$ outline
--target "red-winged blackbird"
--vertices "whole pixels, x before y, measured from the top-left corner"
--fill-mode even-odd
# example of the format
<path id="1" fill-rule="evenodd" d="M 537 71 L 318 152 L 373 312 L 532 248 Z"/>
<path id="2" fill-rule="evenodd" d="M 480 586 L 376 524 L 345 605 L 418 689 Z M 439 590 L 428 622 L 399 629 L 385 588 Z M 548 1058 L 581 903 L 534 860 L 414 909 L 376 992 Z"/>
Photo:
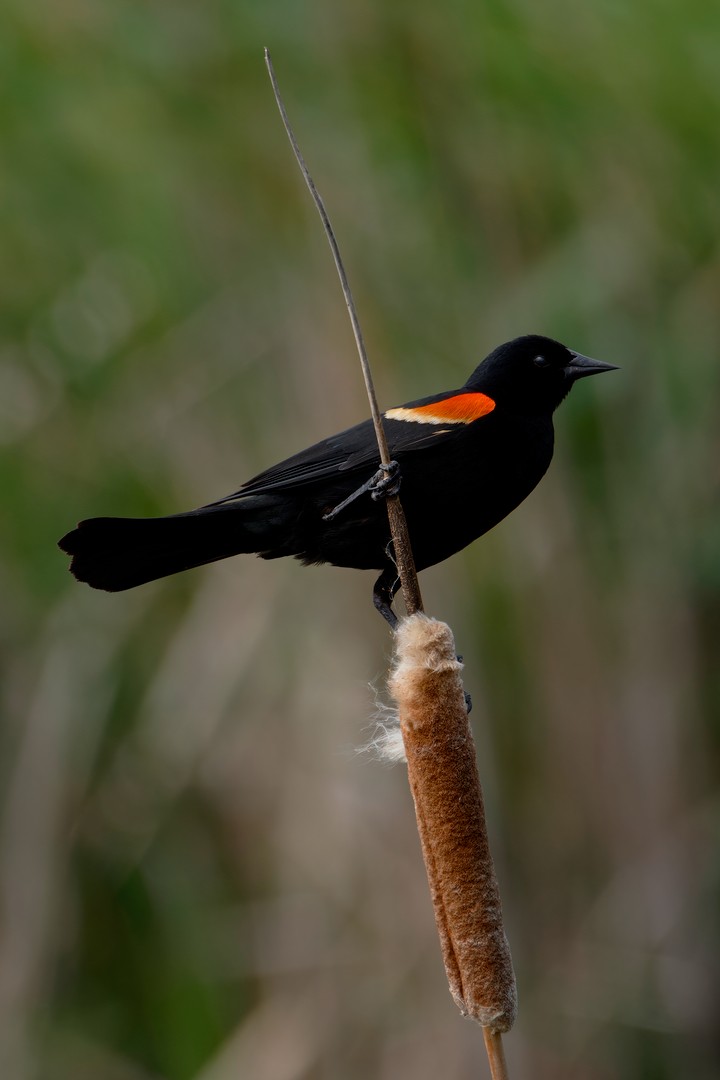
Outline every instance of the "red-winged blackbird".
<path id="1" fill-rule="evenodd" d="M 389 485 L 374 476 L 379 456 L 372 422 L 368 420 L 314 445 L 256 476 L 233 495 L 187 513 L 153 519 L 96 518 L 83 521 L 58 542 L 62 550 L 73 557 L 70 569 L 77 578 L 100 590 L 119 591 L 239 553 L 256 553 L 266 560 L 291 555 L 306 564 L 328 563 L 344 567 L 382 570 L 372 594 L 379 611 L 394 625 L 391 603 L 398 586 L 386 510 L 378 495 Z M 402 501 L 418 571 L 448 558 L 496 525 L 528 496 L 546 472 L 552 458 L 554 437 L 552 415 L 577 379 L 615 367 L 589 358 L 545 337 L 530 334 L 499 346 L 475 370 L 463 387 L 388 410 L 383 416 L 390 450 L 399 467 Z"/>

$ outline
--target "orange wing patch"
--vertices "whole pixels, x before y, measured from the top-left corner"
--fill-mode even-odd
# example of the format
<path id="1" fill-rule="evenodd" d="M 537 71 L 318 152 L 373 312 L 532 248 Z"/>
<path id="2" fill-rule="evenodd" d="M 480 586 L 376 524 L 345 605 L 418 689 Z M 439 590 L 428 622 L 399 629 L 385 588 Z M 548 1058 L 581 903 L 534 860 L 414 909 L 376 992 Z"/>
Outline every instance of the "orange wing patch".
<path id="1" fill-rule="evenodd" d="M 410 408 L 401 407 L 388 410 L 385 415 L 388 419 L 429 424 L 469 424 L 494 410 L 496 403 L 490 396 L 477 392 L 468 392 L 451 397 L 439 402 Z"/>

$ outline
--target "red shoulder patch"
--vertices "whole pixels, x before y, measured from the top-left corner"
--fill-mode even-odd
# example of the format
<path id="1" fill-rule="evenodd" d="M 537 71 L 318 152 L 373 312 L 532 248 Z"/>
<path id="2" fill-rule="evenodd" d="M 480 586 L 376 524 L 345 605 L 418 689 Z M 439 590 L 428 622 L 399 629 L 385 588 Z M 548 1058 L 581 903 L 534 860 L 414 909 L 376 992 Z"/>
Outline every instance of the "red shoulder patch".
<path id="1" fill-rule="evenodd" d="M 410 408 L 401 407 L 388 410 L 385 415 L 389 419 L 420 423 L 435 424 L 447 423 L 458 424 L 469 424 L 494 410 L 496 403 L 490 396 L 477 392 L 467 392 L 433 403 Z"/>

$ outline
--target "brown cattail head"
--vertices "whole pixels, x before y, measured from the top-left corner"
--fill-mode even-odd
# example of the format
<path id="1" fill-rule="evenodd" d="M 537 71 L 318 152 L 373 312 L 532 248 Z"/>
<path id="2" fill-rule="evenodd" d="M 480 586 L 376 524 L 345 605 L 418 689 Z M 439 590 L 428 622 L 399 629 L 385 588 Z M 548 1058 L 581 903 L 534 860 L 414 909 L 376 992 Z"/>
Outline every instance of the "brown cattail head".
<path id="1" fill-rule="evenodd" d="M 495 1032 L 507 1031 L 516 1019 L 517 995 L 509 947 L 504 933 L 499 892 L 489 849 L 474 746 L 468 720 L 461 674 L 462 666 L 457 658 L 452 633 L 448 625 L 418 613 L 403 620 L 396 633 L 396 662 L 388 684 L 398 709 L 418 827 L 450 989 L 460 1010 Z"/>

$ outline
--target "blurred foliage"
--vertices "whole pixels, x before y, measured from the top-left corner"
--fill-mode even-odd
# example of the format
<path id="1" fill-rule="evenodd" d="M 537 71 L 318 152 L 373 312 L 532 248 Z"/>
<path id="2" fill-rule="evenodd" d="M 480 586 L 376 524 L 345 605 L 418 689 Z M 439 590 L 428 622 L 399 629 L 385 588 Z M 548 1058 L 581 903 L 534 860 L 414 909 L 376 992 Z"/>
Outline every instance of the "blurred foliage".
<path id="1" fill-rule="evenodd" d="M 369 602 L 370 576 L 240 559 L 120 596 L 94 595 L 71 582 L 54 542 L 80 516 L 174 512 L 224 495 L 260 468 L 367 413 L 349 329 L 325 241 L 281 131 L 261 58 L 269 44 L 292 118 L 343 248 L 385 405 L 458 384 L 494 343 L 522 332 L 543 332 L 623 367 L 619 374 L 578 387 L 558 415 L 556 463 L 536 494 L 482 543 L 422 577 L 429 611 L 451 621 L 464 657 L 500 877 L 521 993 L 520 1022 L 506 1041 L 512 1076 L 580 1080 L 709 1080 L 719 1074 L 720 847 L 720 307 L 720 8 L 709 0 L 570 3 L 493 0 L 311 2 L 7 0 L 0 14 L 0 271 L 3 293 L 0 345 L 0 653 L 2 660 L 0 1075 L 17 1080 L 198 1080 L 485 1075 L 480 1033 L 456 1014 L 444 984 L 404 775 L 355 756 L 375 704 L 367 681 L 382 681 L 389 641 Z"/>

